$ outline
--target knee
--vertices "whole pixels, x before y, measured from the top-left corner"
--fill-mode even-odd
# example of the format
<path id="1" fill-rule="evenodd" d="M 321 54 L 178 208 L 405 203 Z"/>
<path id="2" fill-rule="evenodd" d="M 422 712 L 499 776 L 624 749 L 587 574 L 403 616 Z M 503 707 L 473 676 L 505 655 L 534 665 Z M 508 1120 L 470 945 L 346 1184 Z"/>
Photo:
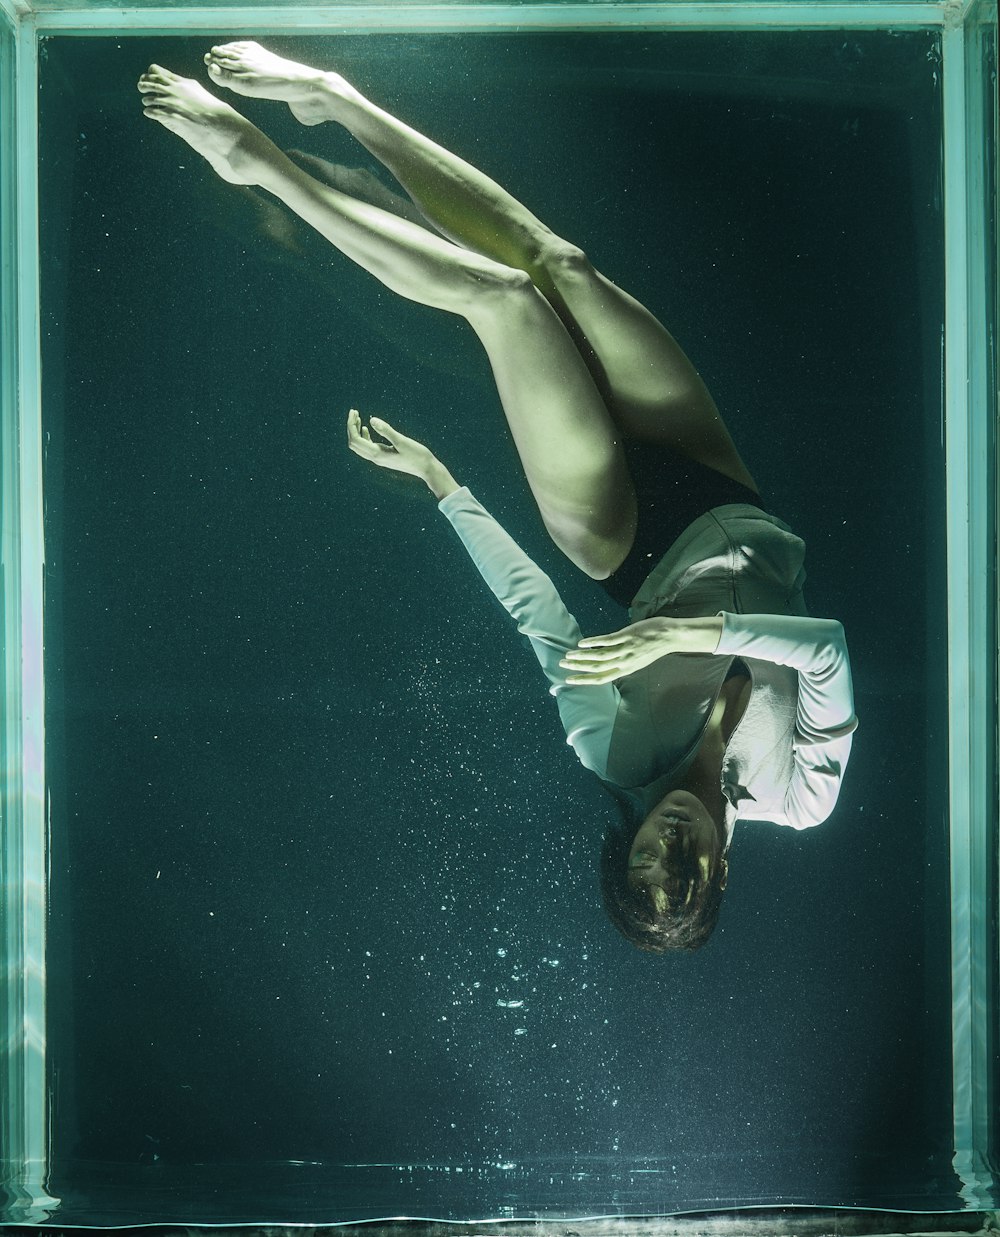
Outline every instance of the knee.
<path id="1" fill-rule="evenodd" d="M 595 580 L 605 580 L 617 569 L 628 555 L 634 535 L 634 529 L 621 529 L 610 535 L 601 535 L 583 524 L 570 524 L 566 520 L 557 518 L 546 518 L 543 512 L 543 522 L 554 543 L 571 562 L 586 575 Z"/>
<path id="2" fill-rule="evenodd" d="M 534 289 L 546 296 L 559 287 L 578 281 L 585 282 L 596 276 L 596 272 L 585 252 L 577 246 L 547 231 L 541 231 L 522 255 L 521 265 L 505 265 L 489 260 L 483 260 L 488 264 L 472 272 L 479 293 L 495 292 L 507 297 L 530 298 Z"/>
<path id="3" fill-rule="evenodd" d="M 467 270 L 468 309 L 473 312 L 478 308 L 485 308 L 500 301 L 505 302 L 533 299 L 537 296 L 531 276 L 524 270 L 491 261 Z"/>
<path id="4" fill-rule="evenodd" d="M 579 246 L 553 235 L 541 244 L 536 261 L 537 269 L 545 274 L 551 282 L 557 284 L 563 280 L 577 278 L 587 278 L 594 274 L 594 269 L 586 253 Z"/>
<path id="5" fill-rule="evenodd" d="M 504 295 L 518 297 L 531 292 L 534 286 L 530 273 L 517 267 L 498 265 L 492 275 L 492 280 L 497 291 Z"/>

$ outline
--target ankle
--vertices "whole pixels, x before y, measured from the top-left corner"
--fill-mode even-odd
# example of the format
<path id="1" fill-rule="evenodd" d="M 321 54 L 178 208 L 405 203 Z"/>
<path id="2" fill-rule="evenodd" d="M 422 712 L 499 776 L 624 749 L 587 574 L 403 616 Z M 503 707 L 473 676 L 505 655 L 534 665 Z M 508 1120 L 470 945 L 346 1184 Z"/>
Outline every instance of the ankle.
<path id="1" fill-rule="evenodd" d="M 363 101 L 360 94 L 345 78 L 333 71 L 319 73 L 314 84 L 314 102 L 317 107 L 321 107 L 328 115 L 329 120 L 342 123 L 348 118 L 351 111 L 359 103 Z"/>

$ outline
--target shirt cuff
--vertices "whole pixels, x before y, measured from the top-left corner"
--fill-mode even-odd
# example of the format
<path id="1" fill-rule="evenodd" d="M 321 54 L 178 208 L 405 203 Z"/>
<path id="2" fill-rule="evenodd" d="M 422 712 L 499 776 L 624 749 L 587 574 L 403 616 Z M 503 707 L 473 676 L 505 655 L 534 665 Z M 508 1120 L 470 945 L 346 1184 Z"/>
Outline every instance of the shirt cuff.
<path id="1" fill-rule="evenodd" d="M 467 486 L 461 486 L 438 502 L 438 508 L 441 512 L 447 515 L 451 508 L 472 497 L 471 492 Z"/>

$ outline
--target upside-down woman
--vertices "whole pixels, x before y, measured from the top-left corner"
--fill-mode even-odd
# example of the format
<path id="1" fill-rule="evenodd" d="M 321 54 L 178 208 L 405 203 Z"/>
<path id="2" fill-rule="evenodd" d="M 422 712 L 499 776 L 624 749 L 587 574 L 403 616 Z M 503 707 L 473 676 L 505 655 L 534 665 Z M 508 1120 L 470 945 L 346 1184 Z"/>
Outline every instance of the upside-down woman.
<path id="1" fill-rule="evenodd" d="M 642 305 L 598 272 L 581 249 L 559 237 L 486 175 L 373 104 L 342 77 L 284 60 L 251 41 L 214 46 L 204 59 L 213 82 L 238 94 L 284 101 L 303 124 L 340 123 L 395 176 L 429 226 L 339 191 L 311 176 L 233 108 L 195 82 L 154 65 L 139 80 L 145 112 L 202 154 L 224 180 L 265 189 L 393 292 L 466 318 L 483 344 L 530 489 L 553 542 L 577 567 L 628 609 L 629 625 L 609 635 L 585 638 L 550 581 L 428 448 L 373 417 L 376 438 L 353 409 L 346 424 L 351 451 L 378 466 L 413 474 L 427 482 L 487 583 L 528 638 L 551 685 L 568 741 L 622 808 L 623 825 L 608 831 L 601 859 L 602 894 L 611 920 L 638 947 L 657 952 L 702 945 L 715 925 L 728 876 L 728 854 L 736 819 L 769 821 L 801 829 L 825 821 L 836 803 L 856 726 L 848 654 L 840 622 L 808 617 L 802 593 L 804 544 L 767 508 L 704 383 L 673 337 Z"/>

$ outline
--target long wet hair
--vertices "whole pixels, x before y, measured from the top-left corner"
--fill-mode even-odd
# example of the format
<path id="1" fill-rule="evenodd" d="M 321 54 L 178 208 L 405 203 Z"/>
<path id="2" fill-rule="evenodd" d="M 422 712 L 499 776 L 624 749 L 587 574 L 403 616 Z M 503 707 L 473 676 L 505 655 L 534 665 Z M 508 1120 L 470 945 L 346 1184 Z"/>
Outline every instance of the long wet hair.
<path id="1" fill-rule="evenodd" d="M 602 785 L 615 801 L 620 819 L 610 824 L 603 840 L 599 868 L 602 900 L 606 914 L 617 930 L 636 947 L 647 952 L 694 951 L 706 943 L 717 925 L 723 892 L 720 874 L 716 872 L 708 886 L 697 892 L 698 867 L 694 859 L 684 858 L 672 869 L 680 882 L 696 889 L 689 902 L 657 908 L 646 893 L 634 890 L 628 883 L 628 857 L 637 832 L 647 814 L 644 804 L 637 795 L 602 779 Z"/>

